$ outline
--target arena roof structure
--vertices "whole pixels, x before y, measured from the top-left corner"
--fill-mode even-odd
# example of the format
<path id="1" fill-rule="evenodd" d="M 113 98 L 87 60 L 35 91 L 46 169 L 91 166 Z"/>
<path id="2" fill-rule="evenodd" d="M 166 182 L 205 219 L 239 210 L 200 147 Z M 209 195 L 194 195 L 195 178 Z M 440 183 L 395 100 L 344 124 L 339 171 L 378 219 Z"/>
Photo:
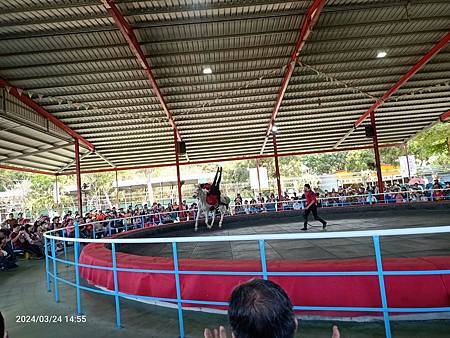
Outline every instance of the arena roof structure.
<path id="1" fill-rule="evenodd" d="M 270 136 L 274 124 L 278 127 L 277 146 L 279 154 L 297 154 L 372 147 L 372 139 L 366 137 L 364 127 L 370 123 L 369 114 L 375 110 L 379 146 L 401 143 L 436 121 L 448 118 L 450 107 L 450 2 L 425 0 L 412 1 L 378 0 L 281 1 L 277 0 L 163 0 L 154 1 L 104 0 L 6 0 L 0 2 L 0 84 L 2 88 L 0 111 L 0 167 L 22 167 L 50 173 L 70 173 L 75 169 L 74 139 L 81 147 L 81 169 L 85 172 L 96 170 L 116 170 L 174 164 L 176 160 L 174 139 L 186 142 L 186 155 L 179 155 L 181 164 L 231 159 L 272 156 L 274 149 Z"/>

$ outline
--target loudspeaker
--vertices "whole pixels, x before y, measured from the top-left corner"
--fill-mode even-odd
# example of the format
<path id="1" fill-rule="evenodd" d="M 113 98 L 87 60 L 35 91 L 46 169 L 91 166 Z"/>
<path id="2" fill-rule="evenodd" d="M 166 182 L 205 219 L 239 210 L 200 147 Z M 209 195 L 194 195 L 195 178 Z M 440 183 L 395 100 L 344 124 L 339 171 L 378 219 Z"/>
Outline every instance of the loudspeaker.
<path id="1" fill-rule="evenodd" d="M 369 138 L 373 138 L 374 136 L 374 131 L 371 125 L 367 125 L 366 127 L 365 125 L 365 136 Z"/>
<path id="2" fill-rule="evenodd" d="M 186 143 L 183 141 L 179 142 L 178 141 L 179 150 L 180 154 L 186 154 Z"/>

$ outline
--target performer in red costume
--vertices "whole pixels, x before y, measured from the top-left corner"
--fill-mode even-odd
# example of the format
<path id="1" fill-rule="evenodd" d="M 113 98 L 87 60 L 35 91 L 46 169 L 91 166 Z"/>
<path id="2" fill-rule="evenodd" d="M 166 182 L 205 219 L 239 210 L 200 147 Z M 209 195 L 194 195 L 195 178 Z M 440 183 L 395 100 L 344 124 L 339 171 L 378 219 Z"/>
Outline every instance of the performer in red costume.
<path id="1" fill-rule="evenodd" d="M 304 215 L 304 227 L 300 230 L 302 230 L 306 231 L 308 223 L 307 223 L 310 212 L 312 212 L 314 219 L 321 222 L 323 226 L 323 229 L 326 229 L 327 223 L 327 222 L 318 216 L 317 211 L 317 198 L 315 193 L 311 188 L 309 184 L 305 184 L 304 188 L 304 192 L 306 201 L 306 205 Z"/>

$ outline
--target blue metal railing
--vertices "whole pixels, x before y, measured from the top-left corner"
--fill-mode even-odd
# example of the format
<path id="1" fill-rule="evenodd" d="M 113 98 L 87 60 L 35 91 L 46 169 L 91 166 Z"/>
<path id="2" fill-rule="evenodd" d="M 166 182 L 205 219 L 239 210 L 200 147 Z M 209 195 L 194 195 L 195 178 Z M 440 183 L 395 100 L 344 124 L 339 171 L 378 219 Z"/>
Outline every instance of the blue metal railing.
<path id="1" fill-rule="evenodd" d="M 116 317 L 116 326 L 121 328 L 120 303 L 120 298 L 132 298 L 141 300 L 167 302 L 175 304 L 177 308 L 180 337 L 184 337 L 183 304 L 192 304 L 216 306 L 227 306 L 228 302 L 183 299 L 181 294 L 180 275 L 216 275 L 239 276 L 256 276 L 267 279 L 273 276 L 371 276 L 378 277 L 379 290 L 381 299 L 381 307 L 347 307 L 325 306 L 308 306 L 294 305 L 294 310 L 311 311 L 377 312 L 383 314 L 386 337 L 391 338 L 390 318 L 389 313 L 415 313 L 450 312 L 450 307 L 406 308 L 397 308 L 389 307 L 384 276 L 432 275 L 442 275 L 450 274 L 450 270 L 418 270 L 384 271 L 380 245 L 380 237 L 389 236 L 450 233 L 450 226 L 366 231 L 347 231 L 328 233 L 277 234 L 255 235 L 226 236 L 162 238 L 125 238 L 99 239 L 79 238 L 78 225 L 75 224 L 75 238 L 60 237 L 57 233 L 65 229 L 55 230 L 45 233 L 45 243 L 47 287 L 50 292 L 52 283 L 56 302 L 59 302 L 59 282 L 75 287 L 76 291 L 77 313 L 82 314 L 80 290 L 113 296 L 115 301 Z M 267 240 L 318 239 L 334 239 L 351 237 L 369 237 L 373 240 L 377 271 L 339 271 L 325 272 L 303 271 L 273 272 L 268 270 L 266 258 L 265 245 Z M 259 245 L 261 271 L 222 271 L 218 270 L 202 271 L 181 270 L 178 263 L 178 254 L 177 243 L 210 242 L 221 242 L 224 241 L 257 241 Z M 122 268 L 117 266 L 116 244 L 126 243 L 170 243 L 172 247 L 173 269 L 140 269 Z M 174 275 L 175 280 L 176 298 L 167 298 L 137 295 L 120 292 L 117 276 L 118 272 L 128 272 L 153 273 Z M 97 266 L 79 263 L 79 255 L 80 243 L 100 243 L 111 244 L 112 266 Z M 88 287 L 80 284 L 79 267 L 113 271 L 114 290 L 107 290 Z M 56 257 L 56 243 L 62 241 L 74 243 L 74 261 L 67 260 L 66 255 L 64 259 Z M 75 283 L 61 277 L 58 273 L 57 263 L 73 266 L 75 270 Z M 52 261 L 53 273 L 49 268 Z"/>

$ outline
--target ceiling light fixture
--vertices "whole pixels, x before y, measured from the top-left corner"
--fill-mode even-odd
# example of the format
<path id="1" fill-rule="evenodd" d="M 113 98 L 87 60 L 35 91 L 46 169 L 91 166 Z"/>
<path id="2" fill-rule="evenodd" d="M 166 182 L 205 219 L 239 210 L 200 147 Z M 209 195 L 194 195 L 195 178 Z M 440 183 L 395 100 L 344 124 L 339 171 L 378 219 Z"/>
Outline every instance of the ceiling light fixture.
<path id="1" fill-rule="evenodd" d="M 273 133 L 277 133 L 278 131 L 278 127 L 275 125 L 272 126 L 272 131 Z"/>
<path id="2" fill-rule="evenodd" d="M 207 67 L 203 68 L 203 74 L 208 75 L 208 74 L 212 74 L 212 69 L 210 67 Z"/>
<path id="3" fill-rule="evenodd" d="M 377 58 L 383 58 L 388 54 L 384 51 L 378 51 L 377 56 Z"/>

